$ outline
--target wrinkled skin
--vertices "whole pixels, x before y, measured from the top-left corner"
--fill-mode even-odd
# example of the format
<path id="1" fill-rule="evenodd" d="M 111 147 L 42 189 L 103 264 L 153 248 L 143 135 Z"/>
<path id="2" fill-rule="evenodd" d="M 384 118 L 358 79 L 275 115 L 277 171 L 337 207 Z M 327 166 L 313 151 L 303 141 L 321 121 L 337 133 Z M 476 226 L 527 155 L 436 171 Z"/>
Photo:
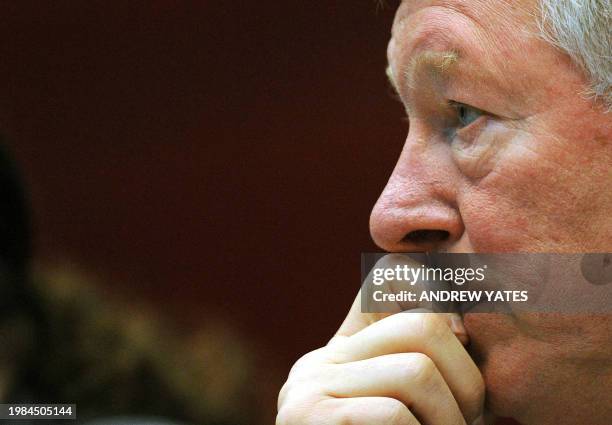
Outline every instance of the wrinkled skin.
<path id="1" fill-rule="evenodd" d="M 535 1 L 465 0 L 403 0 L 397 13 L 388 50 L 390 74 L 409 117 L 410 130 L 395 169 L 371 215 L 371 235 L 378 245 L 389 252 L 436 251 L 458 252 L 612 252 L 612 113 L 606 114 L 601 102 L 587 97 L 588 80 L 568 57 L 537 36 Z M 612 328 L 610 316 L 580 316 L 532 315 L 513 316 L 468 314 L 463 318 L 471 341 L 469 349 L 483 375 L 486 386 L 487 407 L 497 415 L 513 417 L 525 424 L 611 424 L 612 412 Z"/>

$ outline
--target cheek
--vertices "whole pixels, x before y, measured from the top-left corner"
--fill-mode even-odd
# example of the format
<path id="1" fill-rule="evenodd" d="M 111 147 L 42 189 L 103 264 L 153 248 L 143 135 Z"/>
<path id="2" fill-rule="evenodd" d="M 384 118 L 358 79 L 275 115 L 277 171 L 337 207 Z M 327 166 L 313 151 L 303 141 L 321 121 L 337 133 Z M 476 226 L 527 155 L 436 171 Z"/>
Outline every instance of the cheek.
<path id="1" fill-rule="evenodd" d="M 535 408 L 535 414 L 545 406 L 555 406 L 561 400 L 572 402 L 578 393 L 592 387 L 593 373 L 598 376 L 602 371 L 597 367 L 593 370 L 593 365 L 603 364 L 609 360 L 612 347 L 610 332 L 612 320 L 609 316 L 578 316 L 527 314 L 517 316 L 475 313 L 464 315 L 464 324 L 470 339 L 469 351 L 482 373 L 486 387 L 488 408 L 502 416 L 514 416 Z"/>
<path id="2" fill-rule="evenodd" d="M 516 325 L 509 315 L 475 313 L 464 315 L 464 324 L 470 339 L 469 352 L 476 362 L 483 376 L 487 393 L 486 397 L 488 408 L 501 416 L 513 416 L 525 402 L 523 394 L 527 393 L 526 389 L 530 381 L 529 377 L 533 372 L 530 366 L 531 360 L 524 356 L 529 347 L 523 342 Z"/>
<path id="3" fill-rule="evenodd" d="M 545 250 L 541 235 L 550 234 L 550 238 L 554 238 L 554 231 L 547 231 L 548 225 L 544 222 L 538 222 L 537 208 L 527 206 L 528 197 L 522 196 L 513 197 L 509 192 L 516 190 L 512 185 L 504 192 L 502 187 L 494 191 L 474 189 L 461 196 L 460 209 L 466 232 L 474 250 L 478 252 L 498 253 L 503 252 L 536 252 Z"/>
<path id="4" fill-rule="evenodd" d="M 585 241 L 592 240 L 593 226 L 601 217 L 594 217 L 607 209 L 599 206 L 604 190 L 594 191 L 594 187 L 603 180 L 600 172 L 593 172 L 593 166 L 585 168 L 577 158 L 584 158 L 585 153 L 574 152 L 559 146 L 558 142 L 550 139 L 534 137 L 523 131 L 505 129 L 498 127 L 485 132 L 472 143 L 453 146 L 454 161 L 466 178 L 458 199 L 459 206 L 466 230 L 476 251 L 501 252 L 515 251 L 526 252 L 549 251 L 568 252 L 589 250 L 585 247 Z M 591 164 L 597 163 L 597 158 L 592 158 Z"/>
<path id="5" fill-rule="evenodd" d="M 476 135 L 465 134 L 453 141 L 452 150 L 453 159 L 457 167 L 466 178 L 458 197 L 458 203 L 466 230 L 475 250 L 482 252 L 498 252 L 519 251 L 525 241 L 526 228 L 535 224 L 529 218 L 536 215 L 538 193 L 534 193 L 533 181 L 537 178 L 537 168 L 530 165 L 538 162 L 535 153 L 522 147 L 529 145 L 528 135 L 523 132 L 509 129 L 497 123 L 491 121 L 479 127 Z"/>

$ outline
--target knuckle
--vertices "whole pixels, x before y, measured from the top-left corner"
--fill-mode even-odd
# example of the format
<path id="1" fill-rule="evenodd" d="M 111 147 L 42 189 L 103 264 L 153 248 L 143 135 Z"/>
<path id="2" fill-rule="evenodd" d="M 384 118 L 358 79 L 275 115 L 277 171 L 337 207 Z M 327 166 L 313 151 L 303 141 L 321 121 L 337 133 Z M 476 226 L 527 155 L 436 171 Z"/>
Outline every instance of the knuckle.
<path id="1" fill-rule="evenodd" d="M 287 395 L 290 390 L 291 383 L 287 380 L 282 386 L 277 399 L 277 409 L 281 410 L 280 409 L 286 399 Z"/>
<path id="2" fill-rule="evenodd" d="M 333 370 L 329 365 L 321 364 L 310 364 L 300 368 L 293 373 L 288 380 L 291 382 L 291 386 L 296 388 L 305 387 L 317 387 L 321 384 L 327 382 L 332 375 L 333 377 Z"/>
<path id="3" fill-rule="evenodd" d="M 382 402 L 380 407 L 381 409 L 379 419 L 379 423 L 390 424 L 404 424 L 408 422 L 409 415 L 407 407 L 401 402 L 395 399 L 389 398 Z"/>
<path id="4" fill-rule="evenodd" d="M 310 380 L 292 378 L 287 381 L 280 390 L 277 403 L 277 407 L 279 410 L 288 406 L 292 409 L 296 406 L 296 402 L 306 399 L 319 393 L 320 392 L 318 386 L 316 386 L 314 381 Z"/>
<path id="5" fill-rule="evenodd" d="M 278 411 L 275 422 L 275 425 L 289 425 L 297 422 L 292 422 L 291 412 L 288 411 L 288 409 L 284 408 Z"/>
<path id="6" fill-rule="evenodd" d="M 318 350 L 314 350 L 303 355 L 295 362 L 293 368 L 298 368 L 305 364 L 309 363 L 310 362 L 317 356 Z"/>
<path id="7" fill-rule="evenodd" d="M 427 356 L 420 353 L 403 353 L 401 354 L 395 355 L 390 358 L 391 362 L 389 367 L 393 368 L 394 372 L 398 379 L 404 382 L 413 381 L 418 374 L 421 367 L 421 363 L 425 361 L 420 359 Z"/>
<path id="8" fill-rule="evenodd" d="M 275 425 L 296 425 L 300 424 L 300 419 L 296 415 L 294 410 L 286 408 L 282 408 L 278 413 L 276 418 Z"/>
<path id="9" fill-rule="evenodd" d="M 413 360 L 413 378 L 416 384 L 423 386 L 429 386 L 435 382 L 435 378 L 438 373 L 437 368 L 433 360 L 426 355 L 421 353 L 414 353 Z"/>
<path id="10" fill-rule="evenodd" d="M 333 424 L 336 425 L 354 425 L 356 422 L 355 418 L 353 413 L 345 410 L 335 412 L 333 419 Z"/>
<path id="11" fill-rule="evenodd" d="M 319 363 L 321 358 L 322 358 L 325 347 L 323 347 L 312 351 L 305 354 L 296 361 L 292 367 L 289 373 L 290 377 L 297 372 L 303 369 L 308 368 L 314 364 Z"/>
<path id="12" fill-rule="evenodd" d="M 427 341 L 437 341 L 445 339 L 448 335 L 449 331 L 449 328 L 446 322 L 439 314 L 431 313 L 424 313 L 420 315 L 420 328 L 422 337 Z"/>
<path id="13" fill-rule="evenodd" d="M 316 364 L 301 368 L 291 375 L 281 388 L 277 403 L 278 410 L 283 409 L 288 406 L 290 411 L 301 409 L 302 401 L 320 396 L 324 393 L 324 385 L 328 380 L 332 371 L 330 371 L 329 365 L 324 365 Z"/>
<path id="14" fill-rule="evenodd" d="M 279 409 L 276 418 L 275 425 L 301 425 L 307 423 L 307 406 L 303 403 L 297 403 L 289 403 Z"/>

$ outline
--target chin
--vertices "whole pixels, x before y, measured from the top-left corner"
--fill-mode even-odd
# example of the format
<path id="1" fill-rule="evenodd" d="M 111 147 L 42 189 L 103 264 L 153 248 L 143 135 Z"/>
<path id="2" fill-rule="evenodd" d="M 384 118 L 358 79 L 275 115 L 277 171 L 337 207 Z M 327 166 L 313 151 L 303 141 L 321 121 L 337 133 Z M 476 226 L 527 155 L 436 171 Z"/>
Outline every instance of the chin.
<path id="1" fill-rule="evenodd" d="M 527 350 L 514 326 L 514 322 L 511 316 L 498 314 L 476 313 L 468 314 L 464 316 L 464 323 L 470 338 L 470 344 L 468 349 L 480 369 L 484 379 L 486 388 L 486 408 L 497 416 L 514 418 L 518 420 L 527 409 L 529 404 L 534 402 L 532 395 L 533 386 L 537 384 L 538 379 L 534 372 L 538 370 L 532 354 Z"/>

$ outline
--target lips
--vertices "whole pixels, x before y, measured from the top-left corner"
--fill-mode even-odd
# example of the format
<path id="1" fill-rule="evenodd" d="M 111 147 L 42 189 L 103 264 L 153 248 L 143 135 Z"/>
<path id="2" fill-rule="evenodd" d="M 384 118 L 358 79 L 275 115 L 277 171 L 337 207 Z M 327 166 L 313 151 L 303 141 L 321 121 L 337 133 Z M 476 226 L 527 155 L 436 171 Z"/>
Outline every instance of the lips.
<path id="1" fill-rule="evenodd" d="M 470 254 L 460 254 L 432 253 L 428 253 L 425 260 L 428 267 L 437 268 L 451 268 L 455 269 L 460 268 L 472 268 L 472 262 L 470 258 Z M 485 312 L 489 309 L 482 307 L 488 303 L 482 297 L 478 300 L 459 302 L 454 306 L 454 311 L 458 311 L 462 316 L 468 312 L 475 312 L 478 306 L 478 312 Z M 476 282 L 462 282 L 461 284 L 455 281 L 450 281 L 448 289 L 453 290 L 473 291 L 482 290 L 487 286 Z"/>

